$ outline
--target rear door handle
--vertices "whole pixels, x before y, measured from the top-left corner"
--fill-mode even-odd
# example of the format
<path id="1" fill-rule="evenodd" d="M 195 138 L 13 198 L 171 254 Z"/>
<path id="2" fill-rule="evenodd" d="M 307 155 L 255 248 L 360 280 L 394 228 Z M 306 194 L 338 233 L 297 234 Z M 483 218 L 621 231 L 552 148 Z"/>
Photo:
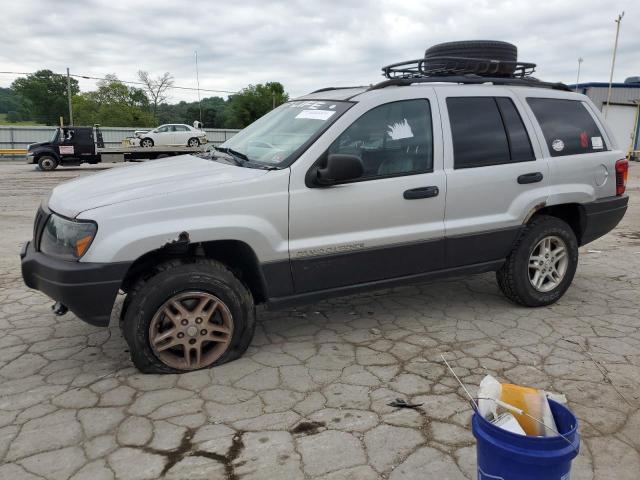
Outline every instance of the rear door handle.
<path id="1" fill-rule="evenodd" d="M 535 183 L 539 182 L 543 180 L 543 174 L 540 172 L 532 172 L 534 173 L 529 173 L 521 175 L 517 178 L 517 182 L 520 184 L 528 184 Z"/>
<path id="2" fill-rule="evenodd" d="M 439 188 L 436 186 L 428 186 L 426 187 L 422 187 L 406 190 L 403 195 L 404 199 L 410 200 L 434 197 L 438 196 L 439 192 Z"/>

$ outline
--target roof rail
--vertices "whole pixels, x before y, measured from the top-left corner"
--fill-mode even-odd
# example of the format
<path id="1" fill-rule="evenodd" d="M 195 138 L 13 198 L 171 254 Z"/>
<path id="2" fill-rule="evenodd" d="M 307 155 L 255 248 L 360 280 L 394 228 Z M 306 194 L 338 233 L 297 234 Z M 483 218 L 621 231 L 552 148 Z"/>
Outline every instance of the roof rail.
<path id="1" fill-rule="evenodd" d="M 329 87 L 323 88 L 310 92 L 310 94 L 321 93 L 321 92 L 338 90 L 342 90 L 360 88 L 367 88 L 367 86 L 350 86 L 346 87 Z"/>
<path id="2" fill-rule="evenodd" d="M 532 77 L 519 78 L 507 77 L 488 77 L 471 74 L 465 75 L 447 75 L 427 77 L 424 76 L 393 78 L 378 83 L 369 87 L 367 91 L 382 89 L 391 86 L 407 86 L 418 83 L 437 83 L 442 82 L 446 83 L 469 84 L 476 84 L 491 83 L 495 85 L 504 85 L 525 86 L 541 88 L 546 88 L 564 91 L 572 91 L 569 87 L 563 83 L 553 83 L 541 81 Z"/>

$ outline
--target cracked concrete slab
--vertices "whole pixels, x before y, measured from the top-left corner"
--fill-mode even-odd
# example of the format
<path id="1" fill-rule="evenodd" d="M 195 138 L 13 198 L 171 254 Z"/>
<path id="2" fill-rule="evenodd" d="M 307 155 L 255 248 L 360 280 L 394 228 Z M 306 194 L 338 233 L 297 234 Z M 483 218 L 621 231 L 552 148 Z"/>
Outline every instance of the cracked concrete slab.
<path id="1" fill-rule="evenodd" d="M 512 305 L 501 296 L 491 274 L 417 285 L 327 301 L 285 312 L 259 312 L 255 339 L 243 359 L 214 369 L 179 375 L 141 375 L 132 366 L 116 321 L 107 329 L 94 328 L 70 315 L 55 318 L 50 309 L 51 301 L 39 292 L 29 290 L 22 284 L 18 255 L 20 244 L 29 238 L 38 201 L 57 183 L 105 168 L 100 166 L 61 169 L 44 174 L 27 165 L 1 163 L 0 176 L 0 479 L 150 479 L 154 478 L 261 479 L 399 479 L 432 478 L 459 480 L 475 478 L 475 441 L 470 430 L 471 410 L 462 390 L 441 364 L 440 354 L 444 352 L 464 382 L 474 387 L 487 372 L 507 382 L 535 385 L 564 394 L 581 423 L 582 445 L 571 476 L 579 480 L 636 479 L 640 466 L 640 220 L 639 164 L 632 164 L 629 182 L 630 209 L 617 230 L 581 249 L 580 264 L 572 287 L 561 301 L 547 308 L 528 309 Z M 418 410 L 398 409 L 386 405 L 397 398 L 423 404 Z"/>

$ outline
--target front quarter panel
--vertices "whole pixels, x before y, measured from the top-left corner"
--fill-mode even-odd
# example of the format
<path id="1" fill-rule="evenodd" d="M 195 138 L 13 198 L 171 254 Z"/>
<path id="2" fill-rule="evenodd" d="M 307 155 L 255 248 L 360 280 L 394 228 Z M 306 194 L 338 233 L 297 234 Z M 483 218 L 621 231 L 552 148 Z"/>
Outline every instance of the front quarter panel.
<path id="1" fill-rule="evenodd" d="M 269 171 L 264 175 L 246 181 L 202 188 L 192 191 L 188 189 L 157 196 L 101 207 L 81 213 L 78 218 L 95 220 L 98 224 L 98 233 L 82 262 L 110 262 L 133 261 L 146 253 L 160 248 L 177 239 L 181 232 L 187 232 L 191 243 L 219 240 L 236 240 L 244 242 L 252 248 L 261 263 L 288 259 L 288 199 L 289 169 Z"/>

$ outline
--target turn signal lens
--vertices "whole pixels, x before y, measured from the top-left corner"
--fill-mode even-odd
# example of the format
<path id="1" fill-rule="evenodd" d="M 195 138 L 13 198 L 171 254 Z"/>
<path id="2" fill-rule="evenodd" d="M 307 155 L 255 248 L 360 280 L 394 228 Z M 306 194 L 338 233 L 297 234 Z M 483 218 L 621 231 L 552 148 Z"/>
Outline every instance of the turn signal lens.
<path id="1" fill-rule="evenodd" d="M 78 258 L 82 257 L 88 248 L 91 243 L 93 239 L 93 236 L 85 236 L 76 241 L 75 245 L 75 249 L 76 257 Z"/>
<path id="2" fill-rule="evenodd" d="M 629 165 L 628 160 L 622 159 L 617 161 L 615 165 L 616 179 L 616 195 L 621 195 L 625 193 L 626 189 L 626 185 L 628 177 L 628 173 Z"/>

